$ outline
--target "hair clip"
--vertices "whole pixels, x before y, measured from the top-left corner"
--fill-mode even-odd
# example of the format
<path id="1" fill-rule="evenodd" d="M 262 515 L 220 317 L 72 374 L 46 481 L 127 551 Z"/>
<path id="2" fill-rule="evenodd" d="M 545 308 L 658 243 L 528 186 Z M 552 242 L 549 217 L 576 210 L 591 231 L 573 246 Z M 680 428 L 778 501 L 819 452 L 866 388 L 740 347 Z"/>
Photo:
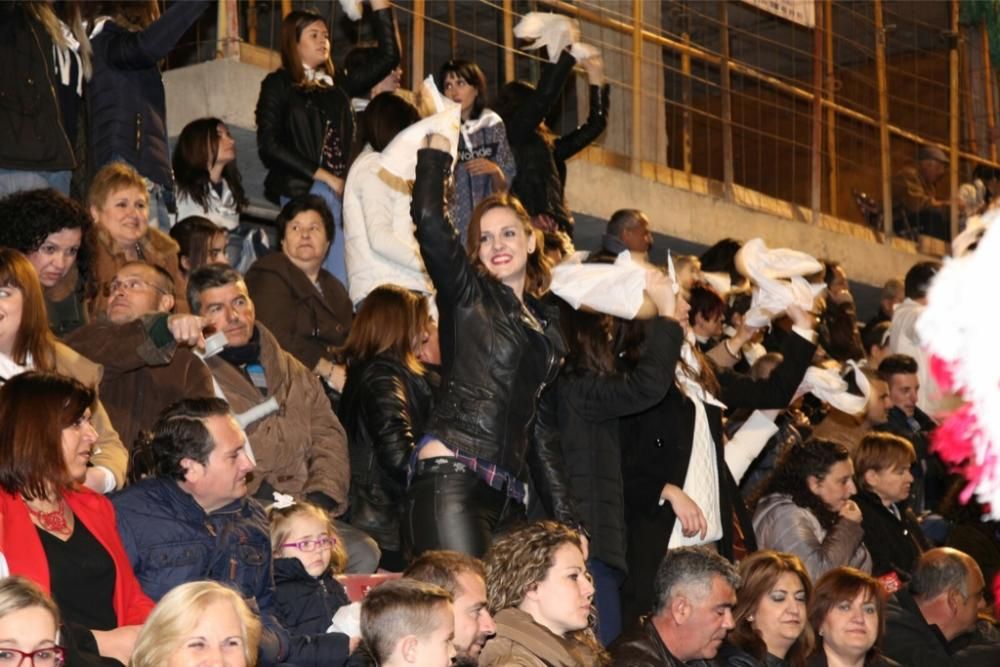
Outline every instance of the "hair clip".
<path id="1" fill-rule="evenodd" d="M 296 502 L 292 495 L 275 492 L 273 494 L 274 502 L 271 508 L 278 509 L 286 509 L 295 505 Z"/>

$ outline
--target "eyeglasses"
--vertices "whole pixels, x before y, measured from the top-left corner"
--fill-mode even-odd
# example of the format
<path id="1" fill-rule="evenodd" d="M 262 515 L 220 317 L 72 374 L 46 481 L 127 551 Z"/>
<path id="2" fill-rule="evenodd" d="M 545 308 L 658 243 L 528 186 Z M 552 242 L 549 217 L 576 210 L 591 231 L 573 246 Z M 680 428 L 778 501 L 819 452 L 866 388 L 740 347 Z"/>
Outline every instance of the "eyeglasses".
<path id="1" fill-rule="evenodd" d="M 318 549 L 331 549 L 337 542 L 336 538 L 328 536 L 324 536 L 316 539 L 307 539 L 292 543 L 281 544 L 280 546 L 284 548 L 295 548 L 307 553 L 315 551 Z"/>
<path id="2" fill-rule="evenodd" d="M 58 646 L 51 646 L 28 653 L 12 648 L 0 648 L 0 667 L 20 667 L 27 659 L 33 667 L 58 667 L 64 663 L 65 658 L 64 649 Z"/>
<path id="3" fill-rule="evenodd" d="M 148 281 L 138 278 L 129 278 L 124 280 L 113 280 L 106 285 L 105 290 L 105 296 L 109 296 L 122 289 L 127 292 L 134 292 L 142 290 L 145 287 L 149 287 L 165 295 L 169 294 L 166 290 Z"/>

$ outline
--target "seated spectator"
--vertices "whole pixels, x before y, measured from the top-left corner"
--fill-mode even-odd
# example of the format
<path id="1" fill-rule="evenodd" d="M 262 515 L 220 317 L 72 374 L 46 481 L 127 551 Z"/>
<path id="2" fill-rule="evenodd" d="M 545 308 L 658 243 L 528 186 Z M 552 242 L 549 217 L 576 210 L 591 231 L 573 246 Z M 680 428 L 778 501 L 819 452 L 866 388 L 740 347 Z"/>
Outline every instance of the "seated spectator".
<path id="1" fill-rule="evenodd" d="M 985 609 L 984 593 L 987 585 L 977 564 L 966 554 L 950 548 L 936 548 L 923 553 L 914 569 L 909 588 L 897 591 L 888 604 L 884 651 L 887 656 L 908 667 L 985 667 L 1000 664 L 1000 643 L 986 637 L 977 629 L 978 614 Z"/>
<path id="2" fill-rule="evenodd" d="M 885 593 L 878 581 L 854 568 L 840 567 L 828 571 L 816 582 L 808 611 L 810 623 L 817 636 L 817 647 L 807 663 L 809 667 L 899 667 L 897 663 L 880 655 L 886 628 L 886 610 Z"/>
<path id="3" fill-rule="evenodd" d="M 827 260 L 824 264 L 823 279 L 827 287 L 825 306 L 821 314 L 821 319 L 818 329 L 820 345 L 832 359 L 843 362 L 849 359 L 858 360 L 865 358 L 858 327 L 856 309 L 845 271 L 839 263 Z"/>
<path id="4" fill-rule="evenodd" d="M 865 353 L 865 367 L 876 370 L 884 359 L 891 354 L 889 337 L 891 326 L 890 321 L 882 321 L 865 327 L 861 334 L 862 345 Z"/>
<path id="5" fill-rule="evenodd" d="M 93 237 L 93 219 L 83 205 L 53 190 L 32 190 L 8 196 L 0 200 L 0 246 L 16 249 L 25 255 L 35 268 L 44 291 L 45 305 L 51 330 L 60 338 L 88 321 L 88 315 L 84 305 L 86 299 L 95 297 L 98 287 L 92 279 L 91 268 Z"/>
<path id="6" fill-rule="evenodd" d="M 865 329 L 870 328 L 882 322 L 891 322 L 895 308 L 904 300 L 904 282 L 897 278 L 891 278 L 885 282 L 882 288 L 878 310 L 874 316 L 866 323 Z"/>
<path id="7" fill-rule="evenodd" d="M 221 265 L 208 265 L 191 274 L 188 291 L 195 313 L 203 316 L 207 325 L 225 334 L 227 343 L 223 351 L 206 361 L 220 391 L 236 413 L 241 414 L 274 399 L 279 407 L 254 421 L 247 428 L 248 440 L 259 458 L 258 471 L 249 482 L 250 494 L 268 500 L 274 491 L 307 497 L 336 517 L 347 510 L 350 475 L 346 435 L 331 407 L 320 381 L 303 365 L 282 348 L 267 328 L 256 320 L 255 304 L 241 275 L 233 268 Z M 348 572 L 375 572 L 379 558 L 377 546 L 370 537 L 339 521 L 337 527 L 347 546 L 349 557 Z"/>
<path id="8" fill-rule="evenodd" d="M 936 185 L 946 173 L 949 160 L 944 152 L 939 147 L 923 145 L 918 149 L 915 163 L 905 167 L 892 176 L 892 200 L 894 204 L 894 229 L 897 234 L 909 236 L 911 232 L 928 235 L 946 241 L 950 240 L 950 207 L 949 202 L 937 198 Z"/>
<path id="9" fill-rule="evenodd" d="M 875 370 L 864 366 L 861 370 L 869 384 L 869 394 L 865 411 L 859 414 L 851 414 L 829 406 L 829 411 L 815 427 L 812 434 L 814 438 L 834 441 L 845 446 L 853 457 L 862 438 L 874 430 L 884 429 L 891 406 L 888 385 Z M 851 391 L 860 394 L 861 390 L 856 388 L 853 372 L 848 372 L 845 378 Z"/>
<path id="10" fill-rule="evenodd" d="M 481 651 L 496 631 L 496 626 L 488 608 L 485 569 L 482 562 L 466 554 L 452 551 L 428 551 L 413 560 L 403 573 L 404 577 L 439 586 L 452 595 L 455 622 L 453 642 L 456 652 L 453 662 L 454 667 L 476 667 Z"/>
<path id="11" fill-rule="evenodd" d="M 347 562 L 347 553 L 328 514 L 311 503 L 294 501 L 290 496 L 276 494 L 275 502 L 268 510 L 272 553 L 274 560 L 276 615 L 284 627 L 295 634 L 319 634 L 327 632 L 334 615 L 340 607 L 349 604 L 348 594 L 335 575 L 343 573 Z M 349 651 L 347 635 L 336 634 L 342 645 L 336 648 L 336 655 L 347 655 Z"/>
<path id="12" fill-rule="evenodd" d="M 280 252 L 273 252 L 257 260 L 246 273 L 245 284 L 258 309 L 260 322 L 267 326 L 280 347 L 332 387 L 337 385 L 333 378 L 332 347 L 344 344 L 350 330 L 353 315 L 351 302 L 343 284 L 321 266 L 335 234 L 333 218 L 322 197 L 307 194 L 295 198 L 283 207 L 276 221 Z"/>
<path id="13" fill-rule="evenodd" d="M 1000 570 L 1000 521 L 986 517 L 987 511 L 983 504 L 978 501 L 974 495 L 963 502 L 962 496 L 968 482 L 963 476 L 954 479 L 940 511 L 950 527 L 945 545 L 967 554 L 976 561 L 982 572 L 986 582 L 994 582 Z M 984 595 L 989 605 L 994 605 L 996 601 L 995 591 L 991 586 L 987 586 Z"/>
<path id="14" fill-rule="evenodd" d="M 191 121 L 182 129 L 175 146 L 172 158 L 172 164 L 176 188 L 176 221 L 180 222 L 189 217 L 201 217 L 210 221 L 228 234 L 228 242 L 224 244 L 226 263 L 242 269 L 243 242 L 249 230 L 248 226 L 240 227 L 240 214 L 248 205 L 236 159 L 236 143 L 225 124 L 217 118 L 206 117 Z"/>
<path id="15" fill-rule="evenodd" d="M 862 439 L 854 457 L 858 492 L 855 499 L 861 511 L 866 546 L 872 558 L 872 572 L 875 576 L 893 578 L 896 587 L 909 580 L 910 573 L 921 553 L 929 548 L 916 517 L 907 505 L 913 480 L 911 469 L 915 456 L 912 445 L 903 438 L 885 433 L 872 433 Z"/>
<path id="16" fill-rule="evenodd" d="M 486 556 L 486 577 L 489 603 L 496 622 L 496 636 L 487 643 L 479 658 L 480 667 L 503 665 L 571 665 L 586 667 L 602 664 L 602 651 L 592 631 L 592 603 L 595 590 L 586 567 L 579 533 L 559 523 L 544 520 L 516 528 L 496 539 Z"/>
<path id="17" fill-rule="evenodd" d="M 254 667 L 257 662 L 258 646 L 261 634 L 261 622 L 242 598 L 233 589 L 211 581 L 198 581 L 179 585 L 164 596 L 151 613 L 136 642 L 131 667 L 159 667 L 181 665 L 221 664 L 227 667 Z"/>
<path id="18" fill-rule="evenodd" d="M 57 643 L 64 640 L 59 635 L 59 610 L 49 596 L 31 580 L 18 576 L 0 578 L 0 650 L 3 663 L 9 666 L 20 667 L 26 658 L 32 667 L 60 667 L 66 663 L 66 649 Z"/>
<path id="19" fill-rule="evenodd" d="M 372 100 L 365 111 L 361 124 L 364 148 L 351 167 L 344 190 L 344 226 L 346 261 L 351 302 L 357 309 L 370 292 L 380 285 L 391 283 L 410 290 L 430 295 L 435 290 L 421 258 L 410 214 L 410 184 L 386 172 L 381 166 L 381 153 L 400 132 L 420 119 L 417 109 L 400 97 L 392 94 L 382 94 Z"/>
<path id="20" fill-rule="evenodd" d="M 379 667 L 449 667 L 455 655 L 453 640 L 454 620 L 450 593 L 436 586 L 410 579 L 400 579 L 386 582 L 370 591 L 361 606 L 361 627 L 363 642 Z"/>
<path id="21" fill-rule="evenodd" d="M 179 272 L 186 279 L 191 272 L 204 265 L 218 263 L 231 264 L 226 253 L 228 235 L 225 229 L 216 225 L 208 219 L 198 216 L 189 216 L 181 220 L 170 229 L 170 235 L 177 243 L 179 247 L 178 254 Z"/>
<path id="22" fill-rule="evenodd" d="M 121 162 L 111 162 L 98 172 L 91 183 L 88 195 L 90 211 L 96 223 L 96 237 L 93 270 L 95 280 L 102 289 L 127 262 L 141 260 L 158 266 L 169 273 L 178 287 L 178 294 L 175 307 L 177 312 L 189 312 L 183 288 L 185 282 L 180 273 L 177 244 L 165 233 L 149 225 L 149 197 L 144 179 L 136 170 Z M 108 295 L 100 289 L 95 298 L 87 303 L 89 315 L 94 318 L 106 310 Z"/>
<path id="23" fill-rule="evenodd" d="M 879 366 L 879 375 L 888 384 L 890 405 L 885 423 L 879 428 L 908 439 L 914 447 L 916 459 L 912 469 L 914 480 L 911 490 L 910 506 L 916 514 L 936 510 L 947 490 L 948 474 L 945 466 L 938 456 L 930 450 L 931 436 L 938 423 L 917 406 L 922 389 L 916 361 L 911 357 L 895 353 L 885 358 Z"/>
<path id="24" fill-rule="evenodd" d="M 407 472 L 410 459 L 424 433 L 424 425 L 432 407 L 433 397 L 421 349 L 432 327 L 426 298 L 394 285 L 383 285 L 374 289 L 363 302 L 346 343 L 338 352 L 347 366 L 347 378 L 338 411 L 348 436 L 351 461 L 350 524 L 372 536 L 382 552 L 381 567 L 390 571 L 402 571 L 406 565 L 399 523 L 404 509 Z"/>
<path id="25" fill-rule="evenodd" d="M 96 321 L 79 328 L 67 337 L 67 344 L 81 354 L 101 364 L 104 372 L 100 384 L 102 400 L 126 447 L 132 448 L 141 431 L 150 429 L 163 409 L 182 399 L 214 396 L 213 377 L 193 349 L 203 344 L 201 317 L 183 314 L 171 314 L 175 300 L 175 288 L 171 276 L 161 268 L 139 261 L 126 263 L 115 275 L 110 284 L 110 296 L 105 313 Z"/>
<path id="26" fill-rule="evenodd" d="M 764 483 L 752 518 L 759 548 L 793 553 L 801 559 L 813 580 L 832 567 L 846 563 L 870 573 L 872 565 L 871 558 L 863 542 L 862 514 L 851 497 L 857 492 L 853 478 L 854 469 L 846 447 L 829 441 L 813 440 L 801 446 L 788 449 L 781 458 L 771 478 Z"/>
<path id="27" fill-rule="evenodd" d="M 715 658 L 729 631 L 734 628 L 733 609 L 737 603 L 736 588 L 740 579 L 733 565 L 713 551 L 700 547 L 684 547 L 667 551 L 658 569 L 654 586 L 655 607 L 652 615 L 643 619 L 640 626 L 620 637 L 609 649 L 613 664 L 640 667 L 682 667 Z"/>
<path id="28" fill-rule="evenodd" d="M 158 601 L 179 584 L 208 579 L 234 587 L 246 600 L 255 600 L 264 628 L 259 649 L 261 663 L 268 666 L 286 662 L 310 667 L 346 657 L 342 635 L 290 635 L 275 618 L 275 596 L 272 577 L 271 543 L 264 509 L 247 495 L 247 478 L 254 469 L 246 438 L 225 401 L 215 398 L 182 400 L 163 413 L 153 429 L 152 448 L 155 467 L 152 476 L 131 485 L 114 498 L 118 528 L 136 576 L 148 595 Z"/>
<path id="29" fill-rule="evenodd" d="M 591 256 L 591 261 L 604 261 L 613 262 L 620 253 L 627 250 L 633 260 L 639 263 L 648 265 L 653 268 L 649 261 L 649 253 L 653 245 L 653 239 L 649 227 L 649 221 L 645 213 L 636 209 L 619 209 L 612 214 L 607 223 L 606 229 L 601 241 L 601 249 Z"/>
<path id="30" fill-rule="evenodd" d="M 25 576 L 50 593 L 59 607 L 73 641 L 84 653 L 97 654 L 128 664 L 137 632 L 154 605 L 139 586 L 116 528 L 114 511 L 108 499 L 81 486 L 98 437 L 90 419 L 95 393 L 73 379 L 49 373 L 25 372 L 7 381 L 0 390 L 0 551 L 4 554 L 11 574 Z"/>
<path id="31" fill-rule="evenodd" d="M 77 379 L 86 386 L 96 389 L 102 377 L 102 367 L 86 359 L 64 344 L 55 340 L 48 327 L 41 289 L 36 273 L 27 259 L 15 250 L 0 248 L 0 384 L 27 370 L 54 372 Z M 107 493 L 121 487 L 126 481 L 128 455 L 101 402 L 95 399 L 92 406 L 93 424 L 98 434 L 94 455 L 89 460 L 90 466 L 86 470 L 86 486 L 101 493 Z"/>
<path id="32" fill-rule="evenodd" d="M 719 652 L 718 662 L 721 667 L 804 667 L 814 642 L 813 632 L 808 622 L 807 609 L 812 588 L 809 576 L 800 560 L 795 555 L 765 550 L 754 553 L 741 562 L 739 568 L 740 583 L 733 615 L 734 627 Z"/>

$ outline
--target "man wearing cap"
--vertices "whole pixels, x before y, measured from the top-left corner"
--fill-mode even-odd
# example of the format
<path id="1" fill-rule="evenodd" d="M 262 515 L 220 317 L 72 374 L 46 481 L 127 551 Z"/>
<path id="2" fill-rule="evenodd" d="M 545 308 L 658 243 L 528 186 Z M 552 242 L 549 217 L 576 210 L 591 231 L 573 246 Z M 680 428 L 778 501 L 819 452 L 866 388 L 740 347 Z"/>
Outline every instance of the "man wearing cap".
<path id="1" fill-rule="evenodd" d="M 936 197 L 936 185 L 945 174 L 948 163 L 947 155 L 938 147 L 924 145 L 918 149 L 916 164 L 905 167 L 894 175 L 892 185 L 892 196 L 895 209 L 905 211 L 909 227 L 914 231 L 945 240 L 950 239 L 950 210 L 949 203 Z M 894 214 L 894 225 L 897 232 L 907 231 L 900 228 L 902 215 Z"/>

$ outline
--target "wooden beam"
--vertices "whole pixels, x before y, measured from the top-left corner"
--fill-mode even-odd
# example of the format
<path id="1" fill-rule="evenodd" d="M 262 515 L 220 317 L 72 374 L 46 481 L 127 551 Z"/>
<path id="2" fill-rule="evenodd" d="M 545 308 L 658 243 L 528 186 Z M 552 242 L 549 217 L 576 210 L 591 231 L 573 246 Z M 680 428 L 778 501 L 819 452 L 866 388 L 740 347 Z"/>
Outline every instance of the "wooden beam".
<path id="1" fill-rule="evenodd" d="M 984 21 L 980 24 L 981 46 L 983 73 L 983 82 L 985 98 L 987 121 L 989 152 L 990 159 L 995 162 L 998 160 L 998 155 L 996 137 L 996 123 L 993 92 L 994 92 L 994 80 L 991 62 L 990 45 L 986 22 Z"/>
<path id="2" fill-rule="evenodd" d="M 683 169 L 689 188 L 693 170 L 692 149 L 693 125 L 693 117 L 689 107 L 693 103 L 691 57 L 690 53 L 682 52 L 681 57 L 682 77 L 681 86 L 683 134 L 682 140 Z M 683 35 L 684 42 L 690 45 L 690 34 L 686 31 Z"/>
<path id="3" fill-rule="evenodd" d="M 412 77 L 411 79 L 416 85 L 424 79 L 425 28 L 425 10 L 426 12 L 425 0 L 413 0 L 412 29 L 412 42 L 411 46 L 412 58 L 411 63 Z"/>
<path id="4" fill-rule="evenodd" d="M 453 57 L 458 51 L 458 38 L 456 12 L 456 0 L 448 0 L 448 17 L 450 32 L 450 52 Z"/>
<path id="5" fill-rule="evenodd" d="M 643 43 L 643 0 L 632 0 L 633 20 L 632 49 L 632 72 L 631 119 L 632 173 L 639 173 L 642 157 L 642 67 Z"/>
<path id="6" fill-rule="evenodd" d="M 731 92 L 729 30 L 727 1 L 719 2 L 720 19 L 721 61 L 720 65 L 722 129 L 723 169 L 723 185 L 725 198 L 732 201 L 734 180 Z"/>
<path id="7" fill-rule="evenodd" d="M 292 0 L 281 0 L 281 14 L 283 18 L 289 14 L 292 10 Z"/>
<path id="8" fill-rule="evenodd" d="M 820 223 L 822 197 L 822 140 L 823 108 L 822 104 L 823 82 L 823 55 L 824 49 L 822 0 L 814 0 L 816 23 L 813 30 L 814 35 L 813 62 L 813 108 L 811 154 L 811 201 L 812 221 L 815 225 Z M 830 200 L 834 198 L 835 193 L 831 192 Z"/>
<path id="9" fill-rule="evenodd" d="M 974 118 L 974 107 L 972 96 L 970 64 L 967 41 L 962 37 L 959 41 L 958 53 L 959 63 L 959 92 L 966 91 L 966 103 L 961 105 L 963 113 L 969 150 L 974 153 L 980 154 L 979 146 L 976 134 L 976 126 Z"/>
<path id="10" fill-rule="evenodd" d="M 882 0 L 874 0 L 874 10 L 877 88 L 878 92 L 880 150 L 880 173 L 882 188 L 883 220 L 883 227 L 885 242 L 889 242 L 893 232 L 893 210 L 891 181 L 892 175 L 891 155 L 888 122 L 889 109 L 888 104 L 886 65 L 886 33 L 883 20 L 882 7 Z"/>
<path id="11" fill-rule="evenodd" d="M 256 5 L 256 0 L 247 0 L 247 14 L 248 42 L 252 44 L 257 44 L 257 39 L 258 17 Z"/>
<path id="12" fill-rule="evenodd" d="M 513 7 L 513 0 L 503 0 L 502 6 L 503 18 L 504 62 L 504 78 L 506 83 L 516 79 L 514 52 L 515 47 L 513 31 L 513 20 L 514 16 Z"/>
<path id="13" fill-rule="evenodd" d="M 836 126 L 837 114 L 832 106 L 826 105 L 827 116 L 826 120 L 829 188 L 829 211 L 832 216 L 837 217 L 838 213 L 839 186 L 838 181 L 839 167 L 837 159 L 837 139 Z M 825 0 L 823 4 L 824 10 L 824 30 L 826 54 L 825 64 L 826 68 L 826 101 L 835 102 L 835 74 L 833 14 L 833 0 Z"/>
<path id="14" fill-rule="evenodd" d="M 950 161 L 949 165 L 950 185 L 949 193 L 951 238 L 955 238 L 959 231 L 959 210 L 957 197 L 959 184 L 959 124 L 960 120 L 959 99 L 960 88 L 959 71 L 959 7 L 958 0 L 950 0 L 952 41 L 949 57 L 950 74 L 949 79 L 950 88 L 949 123 Z"/>

